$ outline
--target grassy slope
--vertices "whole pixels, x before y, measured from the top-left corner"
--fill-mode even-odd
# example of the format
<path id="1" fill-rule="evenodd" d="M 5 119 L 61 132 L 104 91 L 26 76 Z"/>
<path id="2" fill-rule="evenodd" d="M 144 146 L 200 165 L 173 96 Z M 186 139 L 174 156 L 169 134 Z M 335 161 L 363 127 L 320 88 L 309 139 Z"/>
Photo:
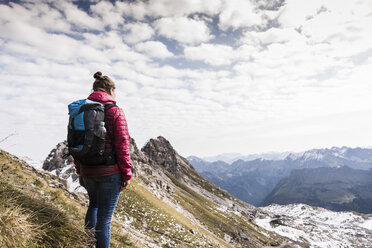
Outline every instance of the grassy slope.
<path id="1" fill-rule="evenodd" d="M 221 211 L 219 206 L 192 190 L 179 180 L 169 175 L 176 186 L 176 190 L 172 195 L 172 201 L 180 205 L 183 210 L 179 211 L 166 202 L 159 199 L 145 186 L 147 181 L 140 178 L 134 179 L 128 189 L 121 194 L 112 225 L 112 242 L 111 247 L 143 247 L 147 244 L 155 244 L 164 247 L 234 247 L 225 240 L 226 236 L 241 235 L 241 247 L 261 247 L 265 245 L 277 245 L 283 242 L 281 238 L 258 227 L 244 214 Z M 83 229 L 83 223 L 87 199 L 68 192 L 59 179 L 47 173 L 41 173 L 17 158 L 0 150 L 0 243 L 7 247 L 86 247 L 92 241 Z M 199 181 L 203 187 L 221 197 L 225 193 L 190 170 L 189 176 Z M 191 220 L 185 212 L 192 213 Z"/>
<path id="2" fill-rule="evenodd" d="M 262 247 L 263 245 L 276 246 L 280 245 L 283 241 L 281 238 L 261 228 L 251 221 L 250 217 L 242 213 L 223 211 L 220 210 L 219 206 L 201 196 L 187 187 L 183 183 L 178 183 L 183 192 L 179 192 L 179 200 L 184 202 L 183 204 L 188 210 L 193 212 L 195 216 L 208 226 L 209 229 L 215 233 L 218 237 L 223 238 L 227 235 L 231 237 L 241 239 L 240 243 L 244 247 Z M 184 170 L 184 174 L 191 178 L 203 188 L 218 197 L 233 199 L 233 197 L 210 182 L 203 178 L 193 170 Z M 242 201 L 235 199 L 237 203 Z M 236 236 L 240 233 L 240 237 Z"/>
<path id="3" fill-rule="evenodd" d="M 0 150 L 0 242 L 3 247 L 77 247 L 86 247 L 93 242 L 89 236 L 84 230 L 84 225 L 83 221 L 86 207 L 84 199 L 80 199 L 75 195 L 68 192 L 57 177 L 46 173 L 41 173 L 36 170 L 17 158 L 5 152 Z M 131 247 L 127 237 L 114 226 L 113 231 L 112 247 Z"/>
<path id="4" fill-rule="evenodd" d="M 235 213 L 221 210 L 219 206 L 204 197 L 187 186 L 180 180 L 173 177 L 170 173 L 166 173 L 167 175 L 177 187 L 174 193 L 170 196 L 170 200 L 180 206 L 182 210 L 178 211 L 165 202 L 155 197 L 153 193 L 148 190 L 145 184 L 150 182 L 152 178 L 137 178 L 120 198 L 116 214 L 117 219 L 130 220 L 130 225 L 160 243 L 164 247 L 176 247 L 181 244 L 184 247 L 233 247 L 233 245 L 225 240 L 227 235 L 235 239 L 240 234 L 240 240 L 239 244 L 243 247 L 250 247 L 277 246 L 283 242 L 280 237 L 261 228 L 251 221 L 249 217 L 241 213 Z M 217 187 L 190 170 L 185 173 L 203 186 L 207 191 L 212 192 L 219 197 L 226 197 L 226 192 L 222 191 Z M 188 217 L 187 212 L 193 215 L 191 219 Z"/>

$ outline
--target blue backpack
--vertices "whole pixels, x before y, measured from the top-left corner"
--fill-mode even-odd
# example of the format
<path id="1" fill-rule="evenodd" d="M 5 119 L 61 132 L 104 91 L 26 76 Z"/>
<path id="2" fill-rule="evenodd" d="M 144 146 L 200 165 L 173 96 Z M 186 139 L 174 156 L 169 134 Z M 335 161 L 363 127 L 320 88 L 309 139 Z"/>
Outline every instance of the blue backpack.
<path id="1" fill-rule="evenodd" d="M 69 154 L 78 162 L 85 165 L 111 165 L 116 163 L 115 156 L 105 152 L 105 139 L 100 137 L 99 132 L 100 123 L 104 121 L 104 114 L 106 110 L 117 105 L 111 104 L 104 104 L 86 99 L 85 99 L 75 101 L 68 105 L 69 113 L 69 118 L 67 139 Z"/>

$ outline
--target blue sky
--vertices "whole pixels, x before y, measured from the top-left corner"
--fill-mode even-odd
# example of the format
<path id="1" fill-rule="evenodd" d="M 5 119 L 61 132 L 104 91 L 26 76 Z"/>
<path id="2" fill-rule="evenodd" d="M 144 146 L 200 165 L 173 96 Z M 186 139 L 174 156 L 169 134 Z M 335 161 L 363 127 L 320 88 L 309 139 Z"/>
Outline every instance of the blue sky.
<path id="1" fill-rule="evenodd" d="M 213 0 L 87 1 L 26 0 L 22 1 L 1 1 L 0 6 L 0 71 L 2 93 L 0 97 L 2 124 L 0 140 L 10 134 L 17 133 L 0 144 L 0 148 L 22 156 L 43 160 L 55 145 L 66 138 L 67 116 L 67 105 L 74 100 L 87 97 L 92 87 L 94 72 L 99 71 L 113 78 L 117 85 L 117 102 L 125 111 L 131 135 L 140 147 L 149 139 L 161 135 L 168 139 L 181 155 L 208 156 L 228 152 L 247 154 L 274 151 L 300 151 L 313 148 L 337 146 L 370 146 L 372 138 L 372 85 L 371 81 L 372 71 L 372 1 L 342 0 L 289 0 L 285 1 Z"/>

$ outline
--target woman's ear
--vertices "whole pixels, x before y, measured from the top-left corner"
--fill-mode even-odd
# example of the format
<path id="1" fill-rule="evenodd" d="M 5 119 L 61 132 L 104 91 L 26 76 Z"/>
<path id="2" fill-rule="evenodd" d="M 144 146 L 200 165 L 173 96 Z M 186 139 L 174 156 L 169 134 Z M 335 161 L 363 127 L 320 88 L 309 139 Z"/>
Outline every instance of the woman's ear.
<path id="1" fill-rule="evenodd" d="M 115 88 L 111 88 L 110 90 L 110 94 L 115 100 L 116 95 L 115 92 Z"/>

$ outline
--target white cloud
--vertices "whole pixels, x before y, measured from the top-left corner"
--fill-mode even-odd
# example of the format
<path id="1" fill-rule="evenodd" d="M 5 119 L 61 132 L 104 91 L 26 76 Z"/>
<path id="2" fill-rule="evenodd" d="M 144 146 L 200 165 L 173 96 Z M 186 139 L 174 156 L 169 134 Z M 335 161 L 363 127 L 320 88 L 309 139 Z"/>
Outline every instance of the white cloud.
<path id="1" fill-rule="evenodd" d="M 279 23 L 285 27 L 293 27 L 295 28 L 300 27 L 307 20 L 314 17 L 322 8 L 322 3 L 325 1 L 319 0 L 308 1 L 304 0 L 288 0 L 282 8 L 281 13 L 278 19 Z"/>
<path id="2" fill-rule="evenodd" d="M 123 2 L 117 2 L 116 5 L 121 12 L 138 20 L 144 20 L 146 16 L 154 18 L 175 18 L 186 17 L 195 14 L 203 14 L 210 17 L 218 15 L 220 21 L 219 26 L 221 29 L 225 30 L 231 27 L 235 29 L 242 27 L 260 26 L 265 23 L 265 19 L 268 17 L 262 17 L 262 13 L 251 1 L 243 0 L 216 0 L 212 1 L 196 0 L 180 0 L 176 1 L 170 0 L 150 0 L 146 2 L 138 1 L 129 3 Z M 269 16 L 273 17 L 274 14 L 269 11 L 266 11 Z"/>
<path id="3" fill-rule="evenodd" d="M 154 22 L 154 26 L 157 32 L 161 35 L 167 38 L 176 40 L 181 43 L 190 44 L 196 44 L 208 41 L 212 38 L 210 31 L 205 22 L 191 19 L 184 17 L 178 17 L 174 18 L 162 18 Z"/>
<path id="4" fill-rule="evenodd" d="M 129 24 L 125 24 L 124 28 L 125 30 L 129 30 L 129 33 L 124 34 L 123 39 L 127 42 L 132 44 L 135 43 L 140 42 L 151 39 L 154 34 L 154 31 L 151 26 L 146 23 L 127 23 Z"/>
<path id="5" fill-rule="evenodd" d="M 107 59 L 102 52 L 102 51 L 95 49 L 89 45 L 62 34 L 50 34 L 39 28 L 23 23 L 12 22 L 14 23 L 8 23 L 0 27 L 0 37 L 8 41 L 4 46 L 15 54 L 24 54 L 33 58 L 47 58 L 51 60 L 62 62 L 69 63 L 79 60 L 84 61 L 98 61 L 105 62 Z"/>
<path id="6" fill-rule="evenodd" d="M 204 13 L 210 15 L 217 14 L 221 7 L 221 0 L 210 1 L 196 0 L 180 0 L 176 1 L 168 0 L 150 0 L 148 3 L 148 12 L 150 16 L 174 17 L 178 16 L 179 17 L 188 15 L 194 13 Z"/>
<path id="7" fill-rule="evenodd" d="M 119 11 L 117 11 L 114 5 L 108 1 L 101 1 L 96 4 L 92 6 L 91 5 L 91 10 L 96 14 L 100 16 L 102 21 L 104 24 L 113 28 L 117 28 L 119 24 L 124 24 L 124 19 Z"/>
<path id="8" fill-rule="evenodd" d="M 370 33 L 370 29 L 367 23 L 371 23 L 372 16 L 368 14 L 372 4 L 367 1 L 361 1 L 357 2 L 349 1 L 342 4 L 335 0 L 323 1 L 319 0 L 315 1 L 287 1 L 278 20 L 282 26 L 290 28 L 300 28 L 302 37 L 306 38 L 308 45 L 321 43 L 330 45 L 326 52 L 334 57 L 345 58 L 355 56 L 368 50 L 368 44 L 372 44 L 372 39 Z"/>
<path id="9" fill-rule="evenodd" d="M 262 32 L 252 31 L 246 31 L 243 33 L 243 37 L 240 39 L 240 43 L 245 44 L 256 45 L 254 46 L 265 45 L 275 43 L 283 43 L 291 41 L 303 41 L 307 38 L 297 32 L 292 28 L 271 28 L 266 31 Z"/>
<path id="10" fill-rule="evenodd" d="M 49 32 L 61 32 L 70 33 L 71 24 L 66 21 L 61 13 L 55 9 L 51 8 L 48 4 L 41 3 L 37 5 L 33 4 L 27 4 L 24 6 L 17 4 L 12 3 L 11 6 L 0 5 L 0 13 L 3 13 L 0 17 L 0 22 L 4 24 L 8 22 L 22 22 L 27 23 L 34 26 L 41 27 Z M 53 25 L 50 24 L 53 23 Z"/>
<path id="11" fill-rule="evenodd" d="M 54 3 L 60 11 L 61 10 L 65 14 L 67 21 L 74 25 L 77 29 L 81 30 L 82 29 L 99 30 L 103 30 L 104 26 L 103 22 L 98 18 L 94 18 L 92 17 L 72 3 L 64 1 L 59 1 Z"/>
<path id="12" fill-rule="evenodd" d="M 304 35 L 308 36 L 311 41 L 318 43 L 326 43 L 332 45 L 332 54 L 336 55 L 337 54 L 341 57 L 349 57 L 365 51 L 368 46 L 372 47 L 367 44 L 372 44 L 372 38 L 370 30 L 367 23 L 371 23 L 372 19 L 372 16 L 365 15 L 363 16 L 360 8 L 356 8 L 349 10 L 352 12 L 340 10 L 338 12 L 337 9 L 328 12 L 324 12 L 303 24 L 303 31 Z M 323 24 L 327 22 L 327 26 Z M 346 15 L 349 17 L 345 19 Z"/>
<path id="13" fill-rule="evenodd" d="M 147 14 L 147 6 L 148 6 L 145 2 L 141 1 L 138 1 L 134 2 L 129 2 L 131 3 L 125 2 L 115 2 L 115 7 L 122 13 L 126 16 L 132 17 L 136 19 L 141 21 L 144 20 L 144 19 Z"/>
<path id="14" fill-rule="evenodd" d="M 84 38 L 84 43 L 87 44 L 92 47 L 99 50 L 103 50 L 115 47 L 119 45 L 123 44 L 123 39 L 121 35 L 117 32 L 115 31 L 110 31 L 103 33 L 99 34 L 87 33 L 81 34 Z"/>
<path id="15" fill-rule="evenodd" d="M 158 0 L 126 2 L 99 2 L 88 11 L 78 8 L 74 1 L 60 1 L 49 4 L 48 0 L 0 4 L 0 64 L 1 88 L 0 105 L 16 107 L 10 109 L 0 109 L 0 115 L 7 120 L 0 131 L 0 138 L 16 130 L 20 135 L 0 146 L 18 154 L 44 158 L 53 146 L 66 137 L 67 104 L 74 100 L 86 97 L 91 90 L 94 72 L 99 70 L 113 78 L 117 85 L 117 104 L 125 109 L 131 134 L 141 146 L 147 139 L 161 135 L 167 137 L 182 155 L 201 155 L 218 153 L 227 150 L 244 153 L 265 151 L 269 149 L 288 150 L 309 146 L 330 146 L 337 142 L 343 145 L 353 144 L 362 145 L 369 143 L 366 134 L 372 122 L 369 112 L 372 105 L 371 65 L 372 37 L 370 33 L 370 1 L 346 2 L 341 5 L 338 1 L 286 1 L 286 6 L 277 11 L 261 11 L 248 1 L 174 1 Z M 264 24 L 279 15 L 278 26 L 262 31 L 251 27 Z M 224 31 L 230 27 L 234 29 L 243 28 L 243 37 L 223 37 Z M 327 132 L 331 125 L 332 116 L 337 116 L 337 129 Z M 290 129 L 296 127 L 296 135 L 291 135 Z M 215 45 L 214 34 L 221 39 Z M 221 22 L 213 23 L 211 17 Z M 132 22 L 133 17 L 142 22 Z M 38 140 L 38 146 L 34 146 L 34 140 Z M 305 133 L 311 130 L 311 137 Z M 206 65 L 194 61 L 203 61 Z"/>
<path id="16" fill-rule="evenodd" d="M 215 66 L 226 65 L 230 65 L 233 61 L 235 56 L 234 51 L 230 46 L 223 45 L 201 44 L 200 46 L 196 47 L 186 47 L 184 50 L 185 56 L 187 59 L 204 61 L 204 62 Z"/>
<path id="17" fill-rule="evenodd" d="M 109 59 L 113 61 L 120 61 L 119 63 L 123 61 L 127 62 L 128 63 L 134 63 L 139 61 L 141 62 L 149 60 L 149 58 L 142 54 L 135 52 L 134 49 L 129 48 L 126 44 L 120 43 L 115 45 L 115 47 L 108 49 L 107 48 L 104 52 Z"/>
<path id="18" fill-rule="evenodd" d="M 4 45 L 9 48 L 21 47 L 25 48 L 18 51 L 16 49 L 12 52 L 18 53 L 23 51 L 32 56 L 46 56 L 52 58 L 58 59 L 59 58 L 63 60 L 67 59 L 68 60 L 75 55 L 69 51 L 76 47 L 77 43 L 76 41 L 67 37 L 63 35 L 56 35 L 48 34 L 44 31 L 36 27 L 31 26 L 27 24 L 23 23 L 11 22 L 13 23 L 8 23 L 0 27 L 0 36 L 8 42 Z"/>
<path id="19" fill-rule="evenodd" d="M 147 41 L 149 42 L 140 43 L 135 46 L 135 49 L 138 51 L 143 52 L 151 57 L 156 58 L 165 59 L 163 58 L 168 58 L 174 56 L 167 48 L 163 43 L 156 41 Z"/>
<path id="20" fill-rule="evenodd" d="M 178 17 L 187 16 L 191 14 L 198 13 L 203 13 L 209 15 L 213 15 L 218 14 L 222 6 L 222 0 L 207 1 L 201 0 L 180 0 L 176 1 L 170 0 L 150 0 L 145 2 L 141 1 L 137 1 L 129 3 L 125 2 L 116 2 L 116 6 L 126 15 L 130 16 L 138 20 L 143 20 L 146 16 L 158 18 L 159 17 Z"/>
<path id="21" fill-rule="evenodd" d="M 34 14 L 32 16 L 32 13 L 22 6 L 14 3 L 13 3 L 9 6 L 8 6 L 4 4 L 0 4 L 0 10 L 2 14 L 0 17 L 0 19 L 3 23 L 11 21 L 27 21 L 31 20 Z"/>
<path id="22" fill-rule="evenodd" d="M 231 27 L 235 29 L 242 27 L 260 26 L 263 24 L 263 20 L 262 16 L 259 12 L 255 5 L 253 5 L 251 1 L 245 0 L 225 0 L 222 7 L 222 10 L 219 16 L 219 26 L 223 31 Z"/>
<path id="23" fill-rule="evenodd" d="M 258 56 L 257 55 L 260 50 L 260 47 L 244 44 L 242 45 L 236 49 L 236 55 L 239 59 L 239 61 L 249 61 L 253 58 L 252 57 Z"/>
<path id="24" fill-rule="evenodd" d="M 255 46 L 249 45 L 244 44 L 236 48 L 226 45 L 204 43 L 199 46 L 189 47 L 185 47 L 184 51 L 185 57 L 190 60 L 202 61 L 213 66 L 227 66 L 231 65 L 236 62 L 250 61 L 253 57 L 258 56 L 259 49 Z"/>

